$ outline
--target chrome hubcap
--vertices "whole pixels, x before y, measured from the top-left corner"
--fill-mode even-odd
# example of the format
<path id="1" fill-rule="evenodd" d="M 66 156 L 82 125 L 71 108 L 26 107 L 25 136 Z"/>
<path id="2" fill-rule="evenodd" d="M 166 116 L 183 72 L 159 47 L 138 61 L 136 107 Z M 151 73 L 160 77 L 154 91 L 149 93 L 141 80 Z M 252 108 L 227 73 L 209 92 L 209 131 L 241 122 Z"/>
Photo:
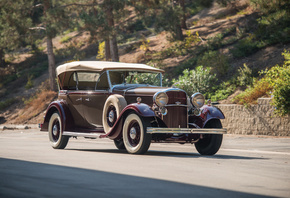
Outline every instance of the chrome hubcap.
<path id="1" fill-rule="evenodd" d="M 112 109 L 109 113 L 109 121 L 111 122 L 115 121 L 114 120 L 115 115 L 114 117 L 114 111 Z"/>
<path id="2" fill-rule="evenodd" d="M 136 137 L 136 132 L 137 134 L 135 127 L 132 127 L 130 130 L 130 137 L 131 139 L 135 139 Z"/>
<path id="3" fill-rule="evenodd" d="M 55 125 L 54 124 L 52 132 L 55 137 L 58 133 L 58 127 Z"/>

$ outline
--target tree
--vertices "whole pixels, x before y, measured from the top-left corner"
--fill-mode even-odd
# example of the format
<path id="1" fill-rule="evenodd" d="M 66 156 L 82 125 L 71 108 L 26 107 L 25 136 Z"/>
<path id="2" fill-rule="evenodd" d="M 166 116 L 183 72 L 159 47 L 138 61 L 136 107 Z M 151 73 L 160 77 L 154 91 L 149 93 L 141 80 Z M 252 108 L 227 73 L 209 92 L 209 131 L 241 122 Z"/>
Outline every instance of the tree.
<path id="1" fill-rule="evenodd" d="M 184 38 L 182 32 L 182 24 L 185 16 L 184 13 L 184 7 L 182 7 L 184 2 L 183 0 L 176 1 L 174 0 L 145 0 L 137 1 L 139 0 L 134 0 L 133 3 L 132 3 L 136 10 L 143 19 L 145 22 L 146 20 L 147 16 L 155 18 L 155 22 L 154 26 L 157 31 L 161 30 L 165 30 L 170 32 L 174 39 L 181 40 L 185 39 Z"/>
<path id="2" fill-rule="evenodd" d="M 40 7 L 43 11 L 40 23 L 44 26 L 38 27 L 34 27 L 30 29 L 46 30 L 45 31 L 47 47 L 48 64 L 49 80 L 49 85 L 51 90 L 55 90 L 57 89 L 55 77 L 56 77 L 55 68 L 56 70 L 55 56 L 53 50 L 53 44 L 52 39 L 65 28 L 67 28 L 69 24 L 69 17 L 67 9 L 67 0 L 57 0 L 59 1 L 45 0 L 39 1 L 35 0 L 34 3 L 34 9 L 40 9 Z"/>
<path id="3" fill-rule="evenodd" d="M 187 29 L 186 20 L 186 11 L 185 4 L 185 0 L 179 0 L 179 4 L 182 9 L 182 13 L 181 24 L 181 28 L 186 29 Z"/>
<path id="4" fill-rule="evenodd" d="M 6 64 L 5 57 L 5 53 L 15 50 L 24 45 L 26 41 L 28 29 L 31 24 L 30 9 L 32 5 L 31 1 L 19 0 L 20 1 L 1 0 L 0 3 L 0 67 L 4 67 Z"/>
<path id="5" fill-rule="evenodd" d="M 80 1 L 83 7 L 81 12 L 79 13 L 81 26 L 80 29 L 90 31 L 91 35 L 95 35 L 96 39 L 105 41 L 105 48 L 106 60 L 111 60 L 117 62 L 119 61 L 118 47 L 117 42 L 117 33 L 121 25 L 120 21 L 121 21 L 127 13 L 123 11 L 129 0 L 89 0 L 91 1 L 85 0 L 87 1 Z M 86 5 L 93 5 L 91 6 L 84 6 Z"/>

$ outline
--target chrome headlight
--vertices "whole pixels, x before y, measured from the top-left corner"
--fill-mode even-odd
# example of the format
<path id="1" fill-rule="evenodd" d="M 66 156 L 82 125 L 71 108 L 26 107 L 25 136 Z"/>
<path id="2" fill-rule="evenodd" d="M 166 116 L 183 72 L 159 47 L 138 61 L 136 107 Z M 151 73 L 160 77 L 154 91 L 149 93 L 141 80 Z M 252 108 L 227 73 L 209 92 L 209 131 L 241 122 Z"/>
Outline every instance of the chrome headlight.
<path id="1" fill-rule="evenodd" d="M 155 93 L 153 97 L 153 101 L 160 107 L 164 107 L 168 102 L 168 97 L 166 93 L 164 92 L 159 92 Z"/>
<path id="2" fill-rule="evenodd" d="M 194 93 L 191 97 L 191 101 L 192 105 L 196 107 L 196 108 L 200 108 L 204 105 L 205 101 L 205 98 L 201 93 L 197 92 L 198 93 Z"/>

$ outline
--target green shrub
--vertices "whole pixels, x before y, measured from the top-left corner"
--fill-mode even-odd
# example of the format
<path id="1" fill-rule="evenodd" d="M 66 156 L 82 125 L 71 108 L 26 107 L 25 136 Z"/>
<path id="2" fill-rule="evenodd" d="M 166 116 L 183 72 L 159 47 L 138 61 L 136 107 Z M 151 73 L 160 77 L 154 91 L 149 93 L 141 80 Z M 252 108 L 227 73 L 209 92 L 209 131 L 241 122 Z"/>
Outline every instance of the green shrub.
<path id="1" fill-rule="evenodd" d="M 66 35 L 60 39 L 60 43 L 66 43 L 70 41 L 72 37 L 68 35 Z"/>
<path id="2" fill-rule="evenodd" d="M 290 3 L 289 0 L 250 0 L 251 4 L 258 10 L 264 14 L 271 13 L 269 12 L 274 12 L 282 8 L 286 8 L 289 7 Z"/>
<path id="3" fill-rule="evenodd" d="M 222 45 L 223 40 L 224 36 L 224 34 L 223 33 L 219 33 L 217 34 L 213 37 L 210 37 L 207 42 L 206 47 L 210 50 L 214 50 L 219 49 Z"/>
<path id="4" fill-rule="evenodd" d="M 191 34 L 191 32 L 190 31 L 186 31 L 186 34 L 187 36 L 184 41 L 184 46 L 186 50 L 187 48 L 187 50 L 191 48 L 193 43 L 195 45 L 197 44 L 201 41 L 198 31 L 195 32 L 195 34 Z"/>
<path id="5" fill-rule="evenodd" d="M 202 57 L 198 59 L 197 64 L 198 65 L 203 65 L 203 66 L 212 68 L 218 77 L 223 76 L 225 75 L 227 71 L 229 66 L 228 59 L 224 54 L 222 54 L 218 51 L 207 51 L 209 52 L 205 52 Z"/>
<path id="6" fill-rule="evenodd" d="M 33 76 L 31 75 L 30 74 L 27 78 L 27 82 L 25 86 L 25 89 L 29 89 L 33 87 L 34 86 L 33 82 L 32 78 L 33 80 Z"/>
<path id="7" fill-rule="evenodd" d="M 0 111 L 1 111 L 15 103 L 16 103 L 17 99 L 13 98 L 9 99 L 6 99 L 8 100 L 2 101 L 0 103 Z"/>
<path id="8" fill-rule="evenodd" d="M 267 95 L 271 94 L 273 97 L 273 101 L 272 103 L 275 107 L 275 113 L 281 116 L 289 115 L 290 113 L 290 83 L 290 53 L 287 51 L 281 54 L 284 56 L 285 60 L 283 66 L 277 65 L 268 70 L 260 72 L 260 74 L 266 74 L 260 81 L 255 81 L 253 86 L 245 90 L 245 91 L 234 98 L 235 102 L 242 104 L 247 105 L 251 103 L 255 103 L 258 98 Z"/>
<path id="9" fill-rule="evenodd" d="M 258 45 L 260 43 L 255 40 L 256 36 L 253 34 L 249 34 L 249 36 L 241 40 L 237 43 L 232 51 L 233 56 L 236 58 L 244 57 L 248 56 L 257 51 L 258 51 L 259 48 Z"/>
<path id="10" fill-rule="evenodd" d="M 204 68 L 203 66 L 199 66 L 195 69 L 190 71 L 187 69 L 183 71 L 183 75 L 181 77 L 180 75 L 178 79 L 173 79 L 174 86 L 184 90 L 186 91 L 188 95 L 191 95 L 196 92 L 200 92 L 204 94 L 207 97 L 213 91 L 212 88 L 215 84 L 216 80 L 216 76 L 215 74 L 211 74 L 211 71 L 209 67 Z"/>
<path id="11" fill-rule="evenodd" d="M 227 99 L 236 89 L 236 85 L 230 81 L 226 82 L 224 82 L 220 84 L 214 94 L 210 95 L 210 99 L 213 101 L 217 101 Z"/>
<path id="12" fill-rule="evenodd" d="M 285 115 L 290 114 L 290 99 L 289 101 L 290 95 L 290 54 L 288 50 L 281 54 L 284 56 L 285 60 L 283 66 L 276 65 L 269 70 L 262 71 L 265 75 L 265 79 L 273 88 L 272 94 L 273 96 L 273 103 L 272 103 L 275 107 L 275 113 L 281 116 Z"/>
<path id="13" fill-rule="evenodd" d="M 246 86 L 254 84 L 253 83 L 253 78 L 252 71 L 244 62 L 243 68 L 240 67 L 238 70 L 238 75 L 237 79 L 238 81 L 238 85 L 242 86 Z"/>

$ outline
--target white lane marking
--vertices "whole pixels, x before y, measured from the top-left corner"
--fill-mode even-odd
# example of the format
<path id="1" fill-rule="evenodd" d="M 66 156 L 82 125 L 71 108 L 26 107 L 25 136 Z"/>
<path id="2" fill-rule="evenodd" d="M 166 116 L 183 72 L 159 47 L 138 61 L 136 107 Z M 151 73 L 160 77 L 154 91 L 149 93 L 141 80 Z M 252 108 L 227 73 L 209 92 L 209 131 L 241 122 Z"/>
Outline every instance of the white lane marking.
<path id="1" fill-rule="evenodd" d="M 286 155 L 290 155 L 290 153 L 286 152 L 267 151 L 255 150 L 250 150 L 234 149 L 219 149 L 225 151 L 239 152 L 252 153 L 267 154 L 271 154 Z"/>

